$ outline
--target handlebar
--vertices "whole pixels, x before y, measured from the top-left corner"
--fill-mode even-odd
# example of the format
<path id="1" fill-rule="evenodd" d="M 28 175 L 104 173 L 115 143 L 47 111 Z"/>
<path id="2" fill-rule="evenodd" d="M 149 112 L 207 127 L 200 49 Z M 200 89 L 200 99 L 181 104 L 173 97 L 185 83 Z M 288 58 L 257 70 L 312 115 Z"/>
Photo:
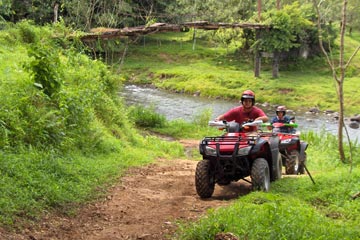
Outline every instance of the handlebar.
<path id="1" fill-rule="evenodd" d="M 298 126 L 298 124 L 296 123 L 272 123 L 274 124 L 268 123 L 264 123 L 260 126 L 265 127 L 277 127 L 275 128 L 284 127 L 290 127 L 297 128 Z"/>
<path id="2" fill-rule="evenodd" d="M 209 126 L 214 127 L 220 128 L 222 129 L 226 128 L 230 126 L 230 122 L 224 121 L 209 121 L 208 124 Z M 256 120 L 258 121 L 246 122 L 241 125 L 241 127 L 254 126 L 262 126 L 263 122 L 262 120 Z"/>

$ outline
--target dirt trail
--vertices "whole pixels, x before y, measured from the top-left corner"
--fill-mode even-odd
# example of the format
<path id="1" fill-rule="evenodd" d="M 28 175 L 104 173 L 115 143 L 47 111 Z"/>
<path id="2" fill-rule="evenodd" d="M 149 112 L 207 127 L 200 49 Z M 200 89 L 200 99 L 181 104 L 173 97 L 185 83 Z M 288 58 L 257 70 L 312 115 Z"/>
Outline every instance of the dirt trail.
<path id="1" fill-rule="evenodd" d="M 202 200 L 197 196 L 194 184 L 194 175 L 197 162 L 192 160 L 175 159 L 173 160 L 159 160 L 146 167 L 130 169 L 117 185 L 112 188 L 105 200 L 85 207 L 73 218 L 67 218 L 56 216 L 52 216 L 42 222 L 38 227 L 24 230 L 21 234 L 11 235 L 0 235 L 5 239 L 30 239 L 34 240 L 65 239 L 103 240 L 128 239 L 159 240 L 168 238 L 176 229 L 176 221 L 194 221 L 202 215 L 209 209 L 227 205 L 239 196 L 249 193 L 251 188 L 250 184 L 242 181 L 223 187 L 216 186 L 213 197 L 208 200 Z M 186 148 L 197 148 L 198 141 L 182 141 Z"/>

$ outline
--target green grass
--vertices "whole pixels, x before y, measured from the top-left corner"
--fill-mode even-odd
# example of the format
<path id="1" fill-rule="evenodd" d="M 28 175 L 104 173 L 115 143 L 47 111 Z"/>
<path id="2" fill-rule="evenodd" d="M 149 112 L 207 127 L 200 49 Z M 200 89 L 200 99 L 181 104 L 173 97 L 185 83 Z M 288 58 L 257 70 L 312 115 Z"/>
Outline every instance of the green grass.
<path id="1" fill-rule="evenodd" d="M 296 183 L 290 183 L 291 179 L 284 179 L 281 183 L 273 184 L 273 189 L 270 193 L 253 192 L 246 196 L 242 197 L 229 207 L 209 211 L 207 217 L 201 218 L 198 222 L 183 226 L 180 230 L 180 234 L 176 235 L 173 239 L 185 239 L 198 240 L 213 239 L 216 234 L 222 232 L 231 232 L 241 239 L 353 239 L 357 239 L 360 232 L 358 228 L 359 220 L 358 214 L 360 210 L 356 201 L 351 200 L 350 195 L 345 195 L 343 200 L 339 202 L 328 200 L 326 194 L 315 194 L 319 192 L 318 185 L 311 186 L 308 179 L 301 180 L 296 178 L 297 189 L 288 188 Z M 315 193 L 313 198 L 305 199 L 292 194 L 301 191 L 305 192 L 307 197 Z M 326 179 L 317 178 L 319 184 Z M 335 184 L 341 184 L 337 182 L 331 182 Z M 322 209 L 327 205 L 326 210 Z M 288 190 L 293 192 L 283 192 Z"/>
<path id="2" fill-rule="evenodd" d="M 271 67 L 269 59 L 263 59 L 260 78 L 254 78 L 252 60 L 238 53 L 234 53 L 235 49 L 227 49 L 217 46 L 212 43 L 197 38 L 195 51 L 189 33 L 166 33 L 147 36 L 145 44 L 131 45 L 124 63 L 122 70 L 125 80 L 130 82 L 152 84 L 165 89 L 180 91 L 190 94 L 200 91 L 202 96 L 217 97 L 229 99 L 238 99 L 242 91 L 249 88 L 255 91 L 258 102 L 269 102 L 273 104 L 283 104 L 293 109 L 314 107 L 316 106 L 323 110 L 338 110 L 338 104 L 334 80 L 325 59 L 315 59 L 303 60 L 296 63 L 290 63 L 280 62 L 280 77 L 276 79 L 271 78 Z M 360 103 L 360 70 L 360 59 L 357 55 L 348 69 L 344 85 L 345 110 L 347 115 L 355 114 Z M 352 37 L 346 36 L 346 56 L 349 57 L 360 43 L 356 32 Z"/>

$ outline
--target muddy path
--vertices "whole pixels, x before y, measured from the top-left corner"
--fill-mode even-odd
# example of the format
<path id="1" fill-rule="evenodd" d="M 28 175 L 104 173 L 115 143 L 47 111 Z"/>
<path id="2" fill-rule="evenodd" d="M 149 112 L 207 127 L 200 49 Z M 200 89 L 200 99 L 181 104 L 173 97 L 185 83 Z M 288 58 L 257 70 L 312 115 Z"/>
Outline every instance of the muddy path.
<path id="1" fill-rule="evenodd" d="M 124 177 L 111 189 L 103 200 L 82 208 L 76 216 L 71 218 L 52 215 L 45 219 L 35 227 L 28 228 L 17 234 L 0 234 L 0 239 L 30 239 L 35 240 L 62 239 L 106 240 L 113 239 L 137 239 L 150 240 L 168 239 L 176 230 L 178 221 L 194 221 L 204 214 L 209 209 L 228 205 L 239 196 L 249 193 L 251 188 L 250 184 L 242 181 L 223 187 L 216 186 L 213 198 L 206 200 L 202 200 L 197 196 L 194 184 L 194 176 L 197 161 L 180 159 L 166 160 L 160 159 L 152 164 L 144 167 L 130 169 Z M 197 148 L 198 141 L 182 141 L 186 149 Z"/>

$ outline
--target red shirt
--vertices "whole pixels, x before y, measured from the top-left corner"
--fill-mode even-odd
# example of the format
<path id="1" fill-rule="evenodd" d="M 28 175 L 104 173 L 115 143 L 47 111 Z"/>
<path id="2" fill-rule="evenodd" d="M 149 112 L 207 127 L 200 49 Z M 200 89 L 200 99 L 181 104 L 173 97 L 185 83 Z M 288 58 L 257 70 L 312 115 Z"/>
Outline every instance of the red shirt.
<path id="1" fill-rule="evenodd" d="M 228 121 L 234 121 L 240 124 L 240 125 L 250 120 L 254 120 L 259 117 L 266 116 L 266 115 L 263 110 L 255 106 L 253 106 L 250 112 L 244 112 L 243 107 L 244 106 L 239 106 L 230 110 L 223 115 L 225 120 Z M 252 129 L 255 130 L 256 128 Z"/>

